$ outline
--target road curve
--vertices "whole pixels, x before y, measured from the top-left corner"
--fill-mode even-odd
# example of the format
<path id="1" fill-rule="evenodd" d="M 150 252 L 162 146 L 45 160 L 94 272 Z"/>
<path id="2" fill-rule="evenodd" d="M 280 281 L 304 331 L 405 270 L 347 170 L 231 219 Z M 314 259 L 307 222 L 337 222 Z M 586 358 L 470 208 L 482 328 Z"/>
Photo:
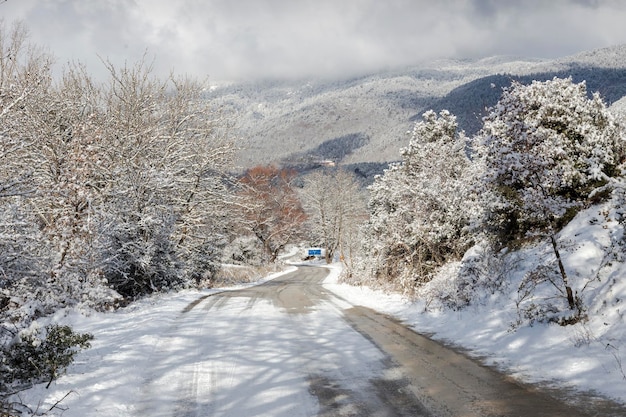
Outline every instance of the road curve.
<path id="1" fill-rule="evenodd" d="M 573 406 L 560 402 L 540 389 L 520 384 L 507 377 L 413 331 L 398 321 L 367 308 L 352 305 L 326 289 L 322 283 L 327 274 L 326 268 L 300 267 L 296 271 L 255 287 L 202 297 L 188 306 L 181 315 L 180 325 L 170 330 L 171 343 L 163 342 L 143 391 L 145 398 L 138 414 L 155 416 L 236 416 L 309 417 L 362 416 L 385 417 L 453 416 L 474 417 L 535 416 L 558 417 L 613 416 L 626 415 L 623 408 L 607 402 Z"/>

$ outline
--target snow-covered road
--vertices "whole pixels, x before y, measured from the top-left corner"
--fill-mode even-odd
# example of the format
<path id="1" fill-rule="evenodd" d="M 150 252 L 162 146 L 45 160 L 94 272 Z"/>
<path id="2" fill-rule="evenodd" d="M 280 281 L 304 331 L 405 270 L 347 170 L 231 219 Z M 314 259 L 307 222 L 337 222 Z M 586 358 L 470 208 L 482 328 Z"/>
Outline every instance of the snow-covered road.
<path id="1" fill-rule="evenodd" d="M 150 362 L 152 366 L 141 394 L 141 402 L 137 414 L 141 416 L 258 416 L 289 417 L 327 415 L 378 415 L 367 408 L 372 401 L 367 381 L 384 371 L 384 354 L 341 319 L 342 309 L 351 306 L 326 292 L 320 284 L 328 270 L 320 268 L 302 268 L 297 272 L 249 289 L 220 293 L 188 306 L 187 310 L 160 341 Z M 383 414 L 388 415 L 416 415 L 407 410 L 406 414 Z M 387 407 L 382 402 L 377 407 Z"/>
<path id="2" fill-rule="evenodd" d="M 224 291 L 191 292 L 145 300 L 113 314 L 98 314 L 94 317 L 65 317 L 80 331 L 90 331 L 96 335 L 92 348 L 82 353 L 66 375 L 54 382 L 49 391 L 39 386 L 22 398 L 34 409 L 45 410 L 62 398 L 63 402 L 48 415 L 68 417 L 184 417 L 188 416 L 219 417 L 318 417 L 363 416 L 384 417 L 455 416 L 474 417 L 505 416 L 549 416 L 622 415 L 619 410 L 608 412 L 604 405 L 588 403 L 591 413 L 585 415 L 581 408 L 563 405 L 536 388 L 523 386 L 461 354 L 414 332 L 398 321 L 366 307 L 351 304 L 335 292 L 335 284 L 324 283 L 329 269 L 308 266 L 271 279 L 260 285 Z"/>
<path id="3" fill-rule="evenodd" d="M 241 417 L 246 416 L 298 417 L 319 416 L 502 416 L 577 416 L 582 415 L 542 394 L 520 386 L 455 352 L 416 334 L 397 322 L 366 308 L 353 306 L 320 285 L 327 272 L 324 268 L 302 267 L 297 271 L 255 287 L 208 296 L 187 306 L 184 312 L 162 336 L 149 362 L 135 415 L 156 417 L 185 416 Z"/>

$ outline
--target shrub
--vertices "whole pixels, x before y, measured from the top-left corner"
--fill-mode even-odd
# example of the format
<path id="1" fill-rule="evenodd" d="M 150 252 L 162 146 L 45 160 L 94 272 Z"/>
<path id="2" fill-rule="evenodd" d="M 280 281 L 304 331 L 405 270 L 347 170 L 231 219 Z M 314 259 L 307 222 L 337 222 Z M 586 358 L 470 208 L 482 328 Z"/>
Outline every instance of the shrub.
<path id="1" fill-rule="evenodd" d="M 83 334 L 74 332 L 71 327 L 64 325 L 51 324 L 42 329 L 35 323 L 28 328 L 19 333 L 15 341 L 6 348 L 2 349 L 2 360 L 0 367 L 1 374 L 0 387 L 3 391 L 12 385 L 30 385 L 47 381 L 49 386 L 51 382 L 60 376 L 73 361 L 76 354 L 82 349 L 89 348 L 93 336 L 87 333 Z"/>

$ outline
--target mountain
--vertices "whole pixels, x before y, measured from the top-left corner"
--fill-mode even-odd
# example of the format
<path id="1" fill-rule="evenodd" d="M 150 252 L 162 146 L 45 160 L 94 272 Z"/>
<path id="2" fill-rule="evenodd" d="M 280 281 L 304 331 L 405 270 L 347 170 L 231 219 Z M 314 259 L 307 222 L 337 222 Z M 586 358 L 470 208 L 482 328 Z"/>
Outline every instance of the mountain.
<path id="1" fill-rule="evenodd" d="M 460 128 L 471 134 L 479 131 L 486 108 L 496 103 L 505 87 L 509 86 L 513 80 L 526 84 L 534 80 L 546 80 L 555 77 L 571 77 L 576 83 L 585 80 L 590 93 L 598 91 L 609 105 L 615 103 L 626 95 L 626 45 L 594 50 L 554 60 L 545 60 L 503 56 L 474 60 L 441 60 L 425 65 L 335 81 L 303 80 L 299 82 L 276 80 L 216 87 L 207 94 L 233 116 L 241 150 L 238 155 L 238 166 L 243 169 L 259 164 L 271 163 L 308 169 L 329 162 L 351 166 L 367 176 L 382 169 L 387 163 L 398 159 L 400 149 L 408 144 L 407 132 L 424 111 L 447 109 L 457 116 Z"/>

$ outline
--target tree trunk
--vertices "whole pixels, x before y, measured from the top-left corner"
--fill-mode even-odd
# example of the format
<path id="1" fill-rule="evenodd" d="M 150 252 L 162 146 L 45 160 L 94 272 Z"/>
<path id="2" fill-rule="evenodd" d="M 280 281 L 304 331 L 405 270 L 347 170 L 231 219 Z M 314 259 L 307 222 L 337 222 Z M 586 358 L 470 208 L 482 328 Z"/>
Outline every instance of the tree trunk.
<path id="1" fill-rule="evenodd" d="M 565 287 L 567 299 L 570 309 L 574 310 L 575 306 L 575 302 L 572 289 L 569 285 L 568 279 L 561 258 L 560 254 L 557 247 L 557 243 L 554 234 L 551 234 L 550 237 L 554 253 L 557 259 L 558 264 L 559 268 Z"/>
<path id="2" fill-rule="evenodd" d="M 334 250 L 328 247 L 326 247 L 325 252 L 325 260 L 326 264 L 331 264 L 334 257 Z"/>

